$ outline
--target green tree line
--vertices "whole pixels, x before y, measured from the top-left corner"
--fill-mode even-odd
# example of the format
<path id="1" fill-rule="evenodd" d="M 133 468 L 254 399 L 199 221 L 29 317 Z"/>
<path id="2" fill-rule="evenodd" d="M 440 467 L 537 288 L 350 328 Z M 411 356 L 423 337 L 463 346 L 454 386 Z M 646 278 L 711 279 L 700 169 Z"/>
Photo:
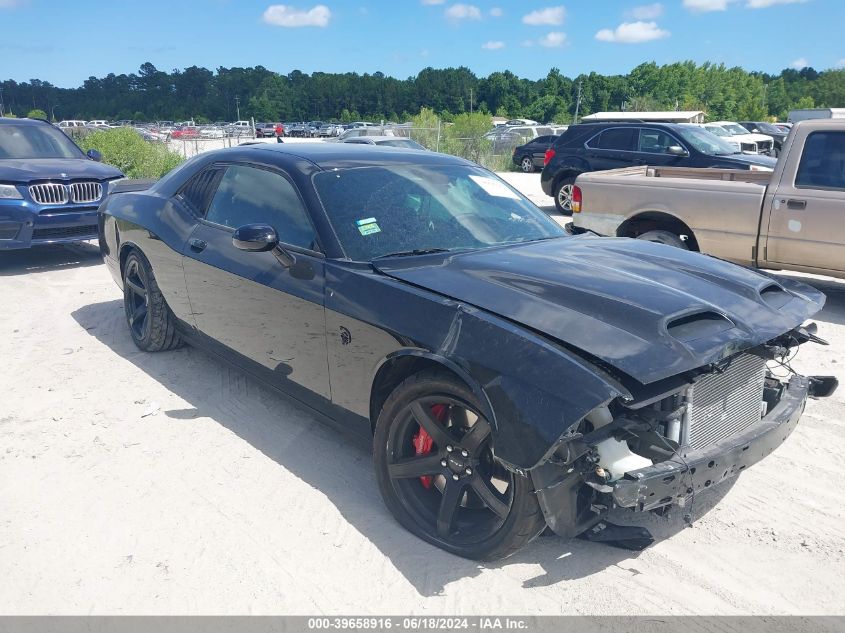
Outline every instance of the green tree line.
<path id="1" fill-rule="evenodd" d="M 688 61 L 658 66 L 655 62 L 641 64 L 626 75 L 603 75 L 593 72 L 569 78 L 553 67 L 542 80 L 529 80 L 504 70 L 481 78 L 465 67 L 439 69 L 425 68 L 414 77 L 399 79 L 379 73 L 305 73 L 295 70 L 284 76 L 263 67 L 207 69 L 195 66 L 166 73 L 150 63 L 143 64 L 137 73 L 89 77 L 79 88 L 60 88 L 39 79 L 19 83 L 11 80 L 0 82 L 0 101 L 6 114 L 22 115 L 36 109 L 55 119 L 103 119 L 227 121 L 251 117 L 257 120 L 378 120 L 405 121 L 425 106 L 445 120 L 475 110 L 501 116 L 530 118 L 543 122 L 571 123 L 577 107 L 580 116 L 599 111 L 674 109 L 706 110 L 710 119 L 754 120 L 770 117 L 784 118 L 790 109 L 808 107 L 833 107 L 845 105 L 845 70 L 787 69 L 776 75 L 747 71 L 738 67 Z"/>

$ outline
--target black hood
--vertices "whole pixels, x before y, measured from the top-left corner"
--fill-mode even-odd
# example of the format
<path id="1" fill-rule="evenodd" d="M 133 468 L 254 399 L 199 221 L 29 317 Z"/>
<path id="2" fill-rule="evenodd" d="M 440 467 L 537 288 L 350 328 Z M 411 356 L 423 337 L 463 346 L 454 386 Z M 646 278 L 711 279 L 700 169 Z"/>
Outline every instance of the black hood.
<path id="1" fill-rule="evenodd" d="M 825 295 L 804 284 L 764 274 L 705 255 L 641 240 L 579 236 L 458 254 L 382 260 L 374 264 L 384 274 L 476 306 L 523 325 L 598 358 L 645 384 L 714 362 L 729 355 L 770 340 L 796 327 L 823 307 Z"/>
<path id="2" fill-rule="evenodd" d="M 77 180 L 81 179 L 104 180 L 122 177 L 122 173 L 114 167 L 93 161 L 85 157 L 81 157 L 77 159 L 24 159 L 0 160 L 0 182 L 27 184 L 34 181 L 47 180 Z"/>

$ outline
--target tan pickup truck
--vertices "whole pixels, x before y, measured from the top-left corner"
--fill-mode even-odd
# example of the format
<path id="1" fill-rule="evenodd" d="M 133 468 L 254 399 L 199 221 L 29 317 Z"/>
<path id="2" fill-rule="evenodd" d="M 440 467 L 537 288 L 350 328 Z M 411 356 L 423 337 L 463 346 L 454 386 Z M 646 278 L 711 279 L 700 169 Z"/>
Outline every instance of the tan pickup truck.
<path id="1" fill-rule="evenodd" d="M 655 167 L 646 166 L 588 173 L 578 176 L 573 197 L 573 232 L 589 230 L 602 235 L 635 237 L 700 251 L 743 264 L 772 269 L 785 269 L 836 276 L 845 278 L 845 120 L 809 120 L 797 123 L 784 143 L 782 153 L 773 172 Z"/>

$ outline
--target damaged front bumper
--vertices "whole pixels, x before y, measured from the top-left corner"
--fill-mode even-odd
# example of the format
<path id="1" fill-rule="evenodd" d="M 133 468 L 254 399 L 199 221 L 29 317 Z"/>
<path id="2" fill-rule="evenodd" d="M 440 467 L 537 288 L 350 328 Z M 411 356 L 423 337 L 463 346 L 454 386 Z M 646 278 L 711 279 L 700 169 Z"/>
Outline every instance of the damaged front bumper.
<path id="1" fill-rule="evenodd" d="M 692 496 L 738 474 L 767 456 L 783 443 L 795 428 L 804 409 L 810 390 L 810 379 L 796 374 L 790 380 L 778 404 L 758 423 L 741 433 L 731 436 L 705 448 L 684 453 L 671 460 L 661 462 L 649 467 L 627 473 L 620 479 L 611 483 L 613 500 L 615 505 L 640 511 L 647 511 L 673 504 L 684 506 Z"/>

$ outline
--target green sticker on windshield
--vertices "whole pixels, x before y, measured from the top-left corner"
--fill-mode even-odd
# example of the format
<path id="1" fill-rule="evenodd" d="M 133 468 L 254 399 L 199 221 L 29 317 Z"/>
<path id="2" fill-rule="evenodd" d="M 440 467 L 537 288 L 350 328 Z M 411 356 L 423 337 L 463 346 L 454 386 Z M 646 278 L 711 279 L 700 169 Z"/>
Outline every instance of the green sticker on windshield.
<path id="1" fill-rule="evenodd" d="M 364 236 L 380 232 L 381 230 L 377 223 L 376 218 L 373 217 L 355 221 L 361 235 Z"/>

